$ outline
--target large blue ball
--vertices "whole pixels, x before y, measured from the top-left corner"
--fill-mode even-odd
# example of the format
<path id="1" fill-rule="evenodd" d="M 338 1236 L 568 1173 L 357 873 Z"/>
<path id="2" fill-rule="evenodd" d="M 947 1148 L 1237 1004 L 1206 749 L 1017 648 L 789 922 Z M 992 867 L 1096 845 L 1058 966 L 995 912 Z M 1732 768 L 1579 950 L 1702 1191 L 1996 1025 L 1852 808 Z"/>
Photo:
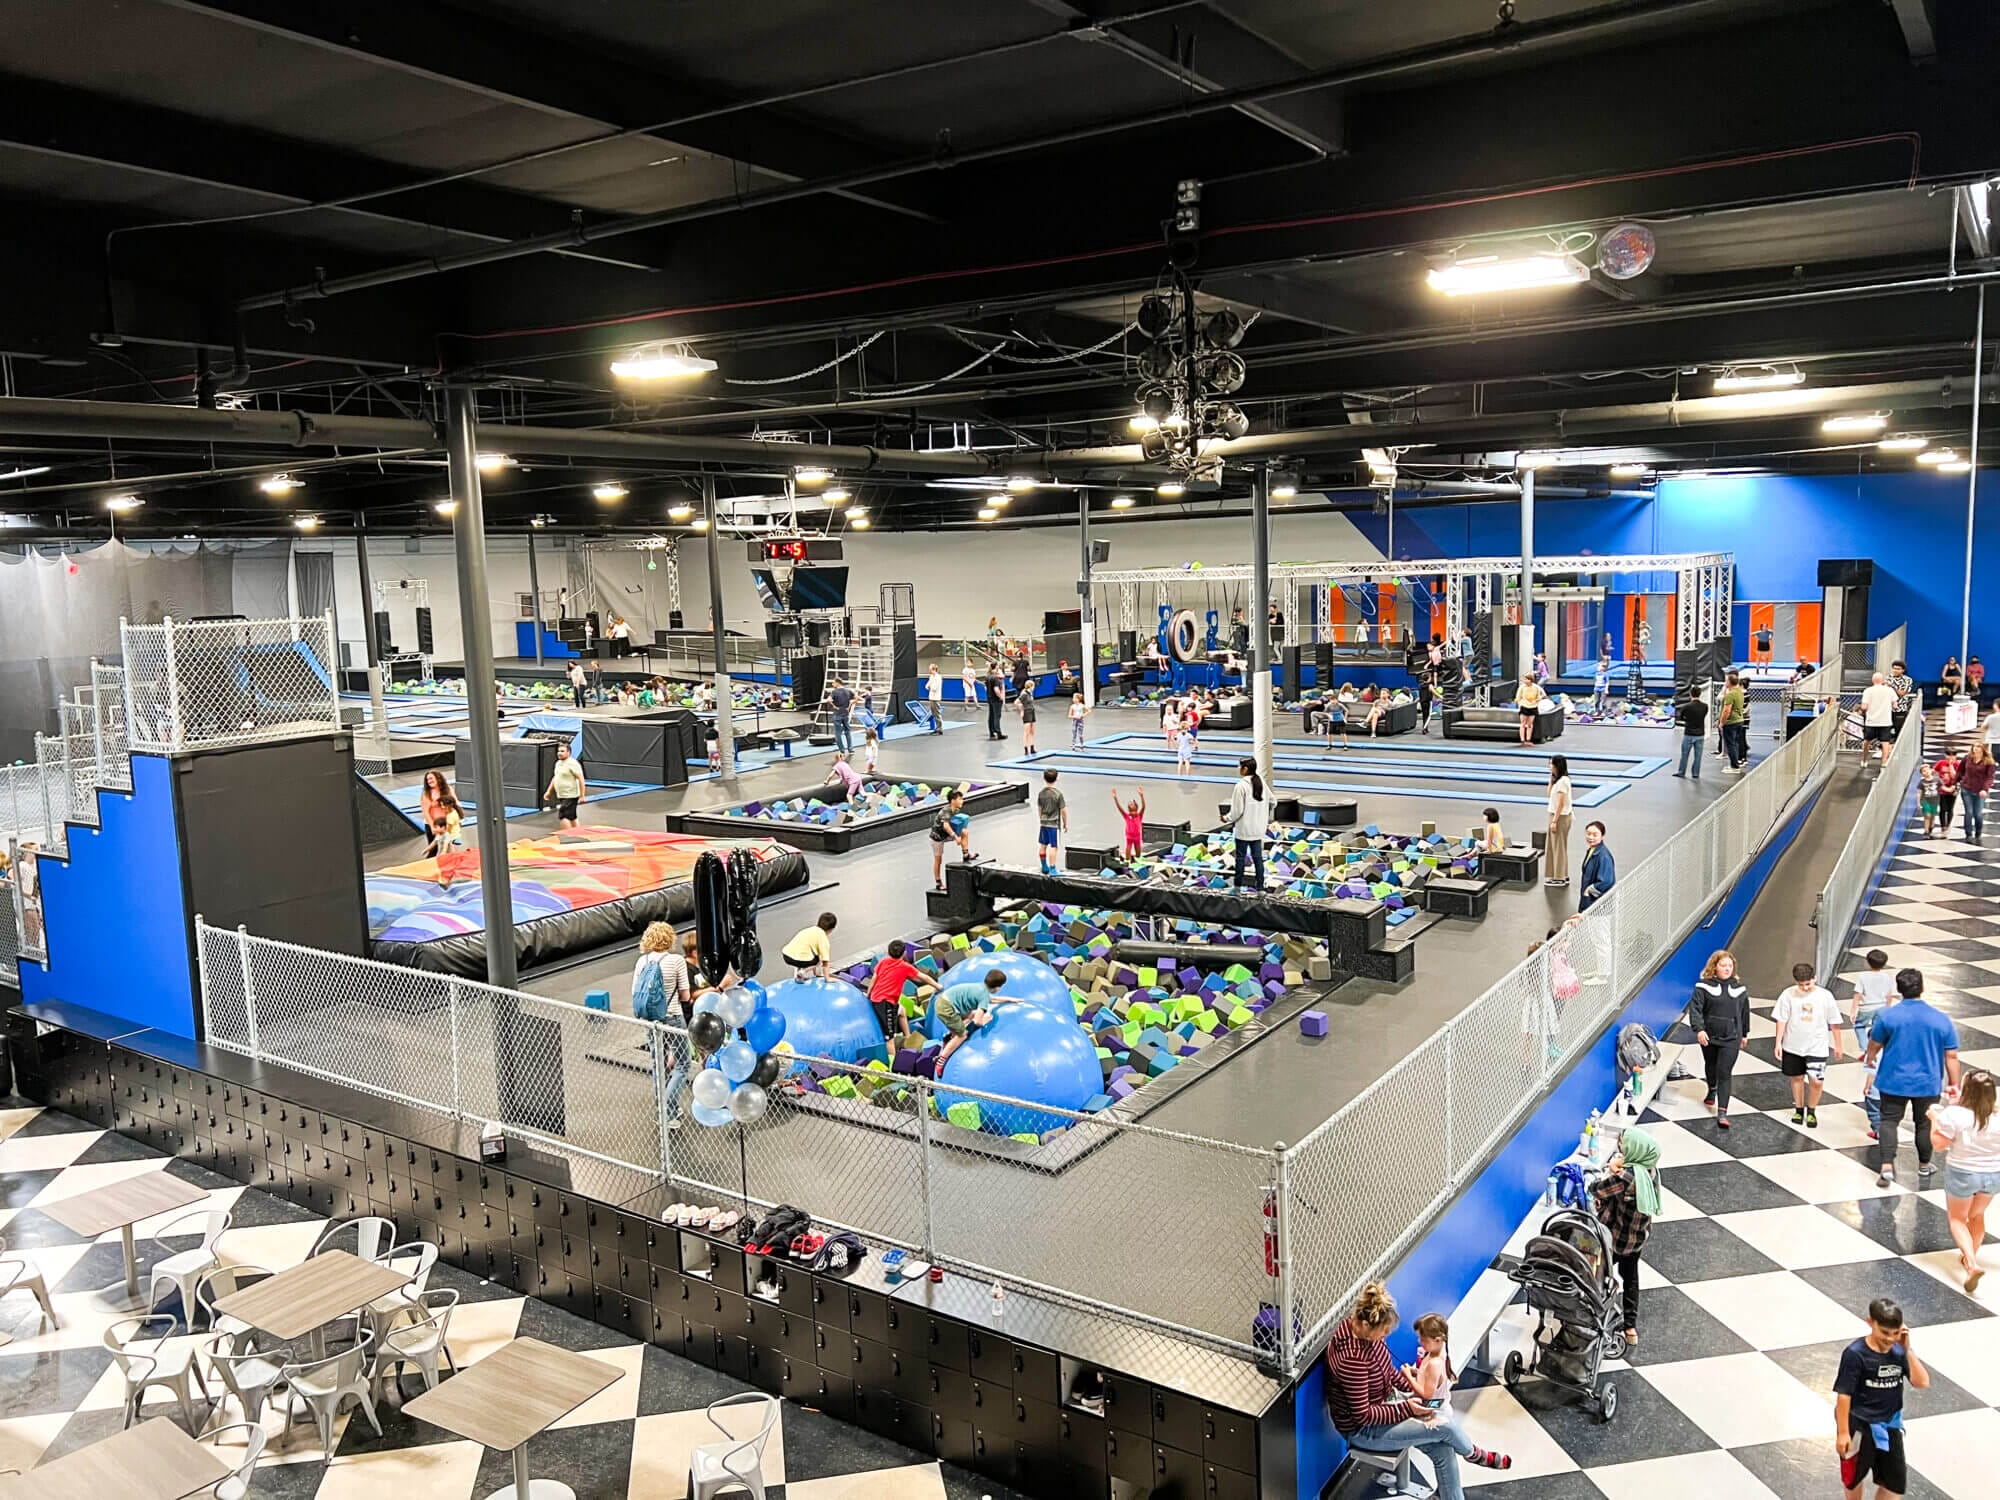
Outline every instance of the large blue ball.
<path id="1" fill-rule="evenodd" d="M 885 1041 L 877 1015 L 863 991 L 841 979 L 811 977 L 785 980 L 768 987 L 767 1004 L 785 1018 L 783 1037 L 799 1057 L 822 1057 L 851 1064 L 878 1053 Z"/>
<path id="2" fill-rule="evenodd" d="M 1077 1111 L 1102 1088 L 1102 1074 L 1093 1044 L 1072 1017 L 1024 1004 L 994 1010 L 992 1020 L 968 1038 L 953 1054 L 944 1069 L 937 1103 L 941 1112 L 966 1098 L 949 1092 L 951 1085 Z M 982 1131 L 1000 1135 L 1039 1133 L 1073 1124 L 1067 1117 L 978 1098 Z"/>
<path id="3" fill-rule="evenodd" d="M 1055 969 L 1037 955 L 1011 950 L 975 955 L 962 959 L 942 976 L 942 988 L 964 983 L 982 983 L 987 973 L 998 968 L 1008 981 L 999 994 L 1037 1008 L 1047 1010 L 1075 1025 L 1076 1012 L 1069 985 Z"/>

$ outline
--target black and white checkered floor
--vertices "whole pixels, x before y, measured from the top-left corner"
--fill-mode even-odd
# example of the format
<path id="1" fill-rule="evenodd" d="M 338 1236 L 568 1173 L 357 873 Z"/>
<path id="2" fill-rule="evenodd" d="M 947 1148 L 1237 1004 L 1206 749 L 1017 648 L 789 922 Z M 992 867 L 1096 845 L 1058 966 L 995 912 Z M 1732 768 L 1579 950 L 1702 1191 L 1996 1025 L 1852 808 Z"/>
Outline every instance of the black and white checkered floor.
<path id="1" fill-rule="evenodd" d="M 0 1254 L 28 1260 L 45 1275 L 62 1327 L 42 1332 L 33 1298 L 23 1291 L 0 1302 L 0 1329 L 15 1340 L 0 1349 L 0 1470 L 25 1470 L 117 1431 L 121 1423 L 122 1380 L 102 1342 L 104 1330 L 125 1313 L 104 1310 L 94 1290 L 119 1282 L 123 1261 L 116 1230 L 92 1244 L 71 1233 L 36 1207 L 139 1173 L 163 1170 L 209 1190 L 207 1206 L 229 1210 L 234 1222 L 219 1244 L 224 1261 L 280 1269 L 302 1261 L 329 1221 L 51 1110 L 0 1108 Z M 531 1442 L 534 1474 L 568 1483 L 582 1500 L 685 1496 L 689 1449 L 717 1438 L 702 1409 L 710 1402 L 749 1388 L 738 1381 L 440 1264 L 429 1284 L 459 1291 L 448 1340 L 460 1368 L 523 1334 L 615 1364 L 626 1376 Z M 509 1459 L 402 1413 L 394 1395 L 377 1405 L 384 1432 L 379 1439 L 352 1407 L 339 1419 L 334 1457 L 324 1466 L 312 1423 L 303 1418 L 286 1432 L 280 1409 L 265 1415 L 268 1444 L 251 1492 L 253 1500 L 474 1500 L 512 1481 Z M 790 1402 L 763 1465 L 773 1500 L 973 1500 L 1011 1496 L 1002 1487 Z M 147 1241 L 175 1213 L 136 1226 L 142 1266 L 194 1240 Z M 194 1416 L 208 1427 L 242 1420 L 233 1400 L 218 1413 L 197 1397 Z M 155 1391 L 146 1410 L 179 1419 L 172 1397 Z M 199 1334 L 167 1341 L 170 1356 L 207 1341 Z M 409 1398 L 423 1389 L 413 1370 L 402 1387 Z"/>
<path id="2" fill-rule="evenodd" d="M 1475 1441 L 1513 1453 L 1511 1472 L 1469 1471 L 1484 1500 L 1644 1500 L 1672 1495 L 1717 1500 L 1831 1500 L 1841 1494 L 1833 1445 L 1831 1384 L 1842 1348 L 1864 1331 L 1863 1308 L 1880 1294 L 1899 1299 L 1934 1380 L 1929 1391 L 1911 1392 L 1906 1417 L 1912 1500 L 1985 1500 L 2000 1493 L 2000 1333 L 1998 1277 L 1968 1298 L 1948 1228 L 1941 1175 L 1920 1185 L 1908 1121 L 1903 1126 L 1897 1186 L 1878 1188 L 1870 1166 L 1859 1062 L 1831 1066 L 1817 1130 L 1792 1125 L 1789 1087 L 1772 1058 L 1772 996 L 1756 1000 L 1752 1045 L 1738 1064 L 1731 1131 L 1717 1130 L 1698 1081 L 1666 1082 L 1642 1120 L 1662 1145 L 1662 1210 L 1642 1255 L 1641 1343 L 1630 1359 L 1605 1366 L 1619 1388 L 1616 1418 L 1605 1426 L 1532 1379 L 1512 1392 L 1487 1372 L 1468 1373 L 1456 1403 Z M 1956 1018 L 1966 1067 L 2000 1065 L 2000 847 L 1909 835 L 1901 843 L 1835 988 L 1844 1006 L 1866 949 L 1885 948 L 1893 968 L 1921 967 L 1932 1000 Z M 1512 1308 L 1492 1338 L 1495 1364 L 1525 1338 L 1525 1316 Z M 1989 1233 L 1985 1264 L 2000 1272 L 2000 1248 Z"/>

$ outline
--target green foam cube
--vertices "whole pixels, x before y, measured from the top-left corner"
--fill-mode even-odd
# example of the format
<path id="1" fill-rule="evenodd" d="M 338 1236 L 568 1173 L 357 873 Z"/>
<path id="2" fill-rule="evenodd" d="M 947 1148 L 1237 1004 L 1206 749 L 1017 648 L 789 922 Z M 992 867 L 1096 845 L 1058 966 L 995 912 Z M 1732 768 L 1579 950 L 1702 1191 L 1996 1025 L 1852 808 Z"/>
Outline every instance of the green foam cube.
<path id="1" fill-rule="evenodd" d="M 950 1124 L 971 1130 L 978 1130 L 981 1126 L 981 1112 L 977 1102 L 968 1100 L 951 1104 L 945 1111 L 946 1117 Z"/>

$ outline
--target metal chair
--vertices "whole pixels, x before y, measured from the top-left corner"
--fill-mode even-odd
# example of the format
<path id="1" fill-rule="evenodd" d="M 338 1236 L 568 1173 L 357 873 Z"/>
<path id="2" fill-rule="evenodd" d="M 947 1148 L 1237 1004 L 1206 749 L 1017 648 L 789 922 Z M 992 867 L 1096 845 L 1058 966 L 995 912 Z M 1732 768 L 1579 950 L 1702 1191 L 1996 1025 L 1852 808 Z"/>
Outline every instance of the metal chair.
<path id="1" fill-rule="evenodd" d="M 440 1359 L 456 1374 L 456 1365 L 447 1343 L 450 1317 L 459 1300 L 459 1292 L 448 1288 L 423 1292 L 410 1309 L 417 1321 L 388 1329 L 382 1336 L 376 1359 L 374 1375 L 378 1390 L 394 1373 L 399 1395 L 402 1367 L 413 1364 L 419 1368 L 427 1391 L 438 1385 Z"/>
<path id="2" fill-rule="evenodd" d="M 31 1291 L 40 1306 L 41 1324 L 58 1330 L 61 1326 L 53 1307 L 43 1275 L 29 1263 L 19 1258 L 0 1255 L 0 1299 L 16 1291 Z M 13 1333 L 0 1332 L 0 1348 L 15 1341 Z M 4 1241 L 0 1241 L 0 1252 L 5 1250 Z"/>
<path id="3" fill-rule="evenodd" d="M 220 1451 L 223 1447 L 221 1440 L 225 1434 L 242 1433 L 244 1455 L 231 1474 L 216 1483 L 210 1492 L 219 1500 L 241 1500 L 248 1494 L 253 1473 L 265 1446 L 266 1434 L 253 1418 L 250 1422 L 231 1424 L 217 1428 L 200 1436 L 196 1441 L 216 1449 L 226 1463 L 232 1455 Z"/>
<path id="4" fill-rule="evenodd" d="M 350 1248 L 342 1241 L 351 1234 L 356 1242 L 350 1251 L 363 1260 L 381 1261 L 395 1245 L 395 1225 L 390 1219 L 378 1216 L 364 1216 L 332 1224 L 320 1237 L 309 1253 L 309 1258 L 330 1251 Z"/>
<path id="5" fill-rule="evenodd" d="M 375 1300 L 364 1310 L 368 1321 L 379 1332 L 394 1324 L 399 1317 L 416 1309 L 440 1254 L 438 1245 L 427 1242 L 411 1242 L 395 1246 L 381 1258 L 381 1264 L 390 1269 L 410 1273 L 410 1282 Z"/>
<path id="6" fill-rule="evenodd" d="M 766 1481 L 760 1468 L 764 1450 L 780 1419 L 781 1408 L 777 1398 L 761 1392 L 746 1392 L 710 1403 L 706 1410 L 710 1421 L 730 1442 L 697 1445 L 691 1451 L 688 1493 L 689 1500 L 707 1500 L 731 1490 L 746 1490 L 757 1500 L 766 1500 Z M 754 1433 L 741 1439 L 735 1436 L 716 1414 L 723 1409 L 753 1404 L 763 1407 L 762 1419 Z"/>
<path id="7" fill-rule="evenodd" d="M 283 1381 L 283 1372 L 293 1353 L 290 1345 L 274 1340 L 254 1329 L 243 1328 L 218 1332 L 206 1345 L 206 1354 L 227 1393 L 236 1397 L 248 1422 L 259 1423 L 265 1403 Z"/>
<path id="8" fill-rule="evenodd" d="M 280 1373 L 286 1385 L 286 1426 L 294 1420 L 297 1400 L 303 1399 L 314 1417 L 323 1449 L 323 1462 L 331 1462 L 334 1423 L 342 1406 L 351 1399 L 358 1403 L 378 1437 L 382 1431 L 375 1409 L 369 1376 L 374 1333 L 356 1326 L 353 1344 L 320 1360 L 287 1364 Z M 358 1324 L 358 1318 L 338 1320 Z"/>
<path id="9" fill-rule="evenodd" d="M 1425 1482 L 1415 1471 L 1414 1461 L 1417 1450 L 1412 1447 L 1393 1453 L 1371 1451 L 1350 1447 L 1348 1452 L 1358 1466 L 1375 1472 L 1375 1485 L 1391 1497 L 1399 1497 L 1403 1500 L 1426 1500 L 1435 1495 L 1435 1487 Z"/>
<path id="10" fill-rule="evenodd" d="M 215 1245 L 231 1225 L 233 1216 L 222 1210 L 198 1210 L 174 1219 L 151 1238 L 162 1241 L 193 1230 L 181 1226 L 200 1226 L 201 1244 L 196 1248 L 170 1254 L 153 1266 L 150 1272 L 147 1299 L 149 1310 L 157 1305 L 163 1281 L 179 1291 L 183 1316 L 189 1331 L 194 1329 L 194 1288 L 204 1274 L 221 1263 Z"/>
<path id="11" fill-rule="evenodd" d="M 104 1331 L 103 1346 L 110 1352 L 125 1382 L 123 1425 L 128 1428 L 135 1422 L 146 1390 L 155 1386 L 171 1390 L 178 1397 L 190 1434 L 199 1430 L 194 1418 L 189 1380 L 200 1387 L 204 1400 L 212 1400 L 192 1348 L 184 1355 L 169 1354 L 162 1346 L 180 1321 L 170 1315 L 155 1314 L 117 1320 Z M 144 1338 L 136 1337 L 137 1329 L 160 1324 L 160 1331 Z M 147 1353 L 135 1346 L 151 1342 L 155 1352 Z"/>
<path id="12" fill-rule="evenodd" d="M 217 1266 L 202 1274 L 195 1287 L 195 1305 L 205 1315 L 209 1330 L 216 1332 L 242 1332 L 250 1326 L 238 1319 L 218 1312 L 215 1303 L 237 1292 L 268 1278 L 274 1273 L 268 1268 L 255 1265 L 225 1265 Z"/>

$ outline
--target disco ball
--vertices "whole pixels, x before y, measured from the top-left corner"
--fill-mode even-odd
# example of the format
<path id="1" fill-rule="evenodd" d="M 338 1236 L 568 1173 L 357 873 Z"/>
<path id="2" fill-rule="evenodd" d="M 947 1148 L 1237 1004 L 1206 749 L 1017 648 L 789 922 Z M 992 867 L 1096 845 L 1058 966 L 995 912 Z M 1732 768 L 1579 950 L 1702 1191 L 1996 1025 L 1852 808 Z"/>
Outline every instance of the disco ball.
<path id="1" fill-rule="evenodd" d="M 1598 269 L 1607 277 L 1616 281 L 1630 280 L 1644 273 L 1654 261 L 1657 247 L 1653 232 L 1642 224 L 1624 223 L 1611 228 L 1601 239 L 1599 245 Z"/>

